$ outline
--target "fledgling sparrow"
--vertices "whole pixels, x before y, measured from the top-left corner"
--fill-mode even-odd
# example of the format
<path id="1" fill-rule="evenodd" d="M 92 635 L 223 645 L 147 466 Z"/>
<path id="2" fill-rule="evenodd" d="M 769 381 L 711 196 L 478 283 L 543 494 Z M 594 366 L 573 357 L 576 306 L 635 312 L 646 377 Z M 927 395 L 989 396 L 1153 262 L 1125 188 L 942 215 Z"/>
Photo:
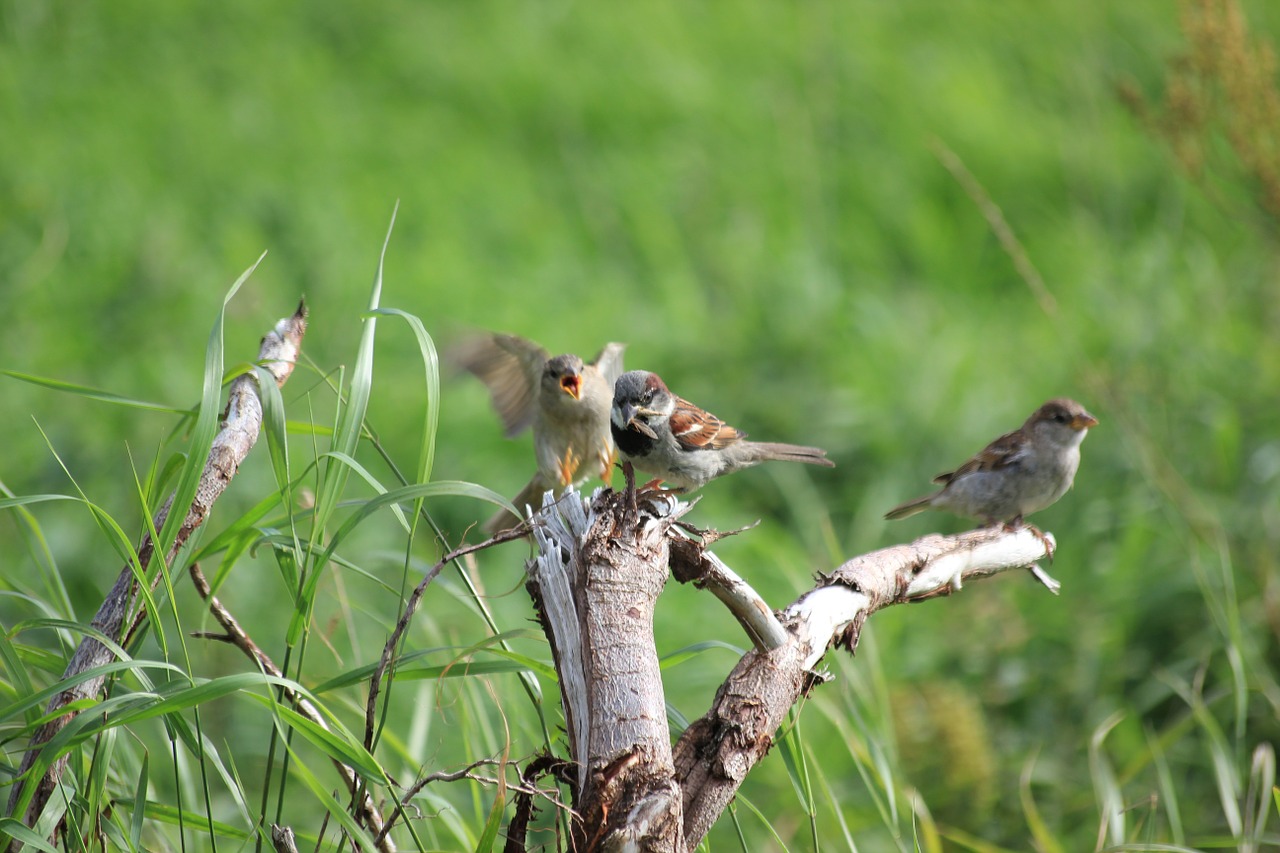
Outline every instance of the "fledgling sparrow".
<path id="1" fill-rule="evenodd" d="M 1020 526 L 1025 516 L 1045 508 L 1057 501 L 1072 485 L 1080 461 L 1080 446 L 1089 428 L 1096 426 L 1099 421 L 1075 400 L 1056 398 L 1046 402 L 1033 413 L 1018 430 L 999 437 L 979 453 L 954 471 L 939 475 L 933 482 L 944 485 L 941 490 L 897 506 L 886 514 L 886 520 L 903 518 L 929 508 L 941 509 L 991 525 L 1002 521 L 1012 527 Z"/>
<path id="2" fill-rule="evenodd" d="M 834 468 L 823 449 L 786 444 L 745 441 L 746 435 L 709 413 L 673 394 L 655 373 L 637 370 L 623 374 L 615 383 L 611 419 L 612 434 L 621 458 L 640 470 L 664 481 L 668 491 L 682 493 L 697 489 L 712 479 L 770 460 L 797 461 Z"/>
<path id="3" fill-rule="evenodd" d="M 615 451 L 609 425 L 613 383 L 623 370 L 623 343 L 608 343 L 590 364 L 572 353 L 550 357 L 547 351 L 535 343 L 512 335 L 492 334 L 467 340 L 453 352 L 453 360 L 484 382 L 510 439 L 532 425 L 537 472 L 512 502 L 521 511 L 528 505 L 539 508 L 545 490 L 562 491 L 596 473 L 607 483 L 611 480 Z M 492 534 L 514 525 L 519 520 L 502 511 L 487 522 L 484 529 Z"/>

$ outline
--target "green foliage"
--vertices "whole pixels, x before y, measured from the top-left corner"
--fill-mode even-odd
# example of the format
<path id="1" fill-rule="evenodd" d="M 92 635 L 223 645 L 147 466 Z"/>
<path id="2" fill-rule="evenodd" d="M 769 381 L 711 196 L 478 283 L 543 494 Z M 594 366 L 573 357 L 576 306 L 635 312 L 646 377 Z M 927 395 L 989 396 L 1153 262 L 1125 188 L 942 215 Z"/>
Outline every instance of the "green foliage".
<path id="1" fill-rule="evenodd" d="M 436 347 L 477 326 L 524 334 L 558 351 L 595 352 L 605 340 L 629 341 L 628 365 L 655 368 L 678 391 L 760 438 L 824 445 L 840 466 L 833 472 L 768 465 L 707 487 L 695 521 L 728 530 L 762 517 L 763 525 L 716 548 L 777 607 L 845 557 L 963 522 L 931 515 L 889 525 L 880 516 L 1055 394 L 1076 396 L 1103 420 L 1087 441 L 1076 489 L 1035 521 L 1058 536 L 1060 599 L 1014 577 L 970 586 L 953 599 L 876 615 L 855 660 L 842 656 L 708 840 L 708 849 L 1015 850 L 1262 848 L 1278 843 L 1273 744 L 1280 738 L 1280 634 L 1275 613 L 1280 542 L 1280 304 L 1274 222 L 1274 71 L 1264 36 L 1280 27 L 1280 6 L 1189 3 L 1181 30 L 1167 3 L 858 2 L 604 5 L 536 3 L 95 4 L 0 0 L 0 292 L 4 459 L 0 461 L 0 721 L 11 775 L 82 630 L 160 503 L 200 465 L 222 382 L 256 351 L 256 340 L 304 291 L 313 316 L 300 369 L 269 407 L 265 437 L 171 572 L 199 561 L 220 598 L 286 673 L 264 680 L 237 651 L 188 634 L 218 629 L 180 574 L 147 605 L 155 621 L 111 670 L 113 690 L 58 743 L 71 757 L 61 809 L 84 844 L 133 850 L 240 848 L 277 820 L 332 848 L 351 811 L 328 757 L 351 761 L 380 800 L 422 774 L 495 759 L 470 781 L 426 785 L 395 833 L 403 848 L 496 849 L 520 762 L 560 738 L 549 649 L 529 627 L 521 545 L 508 545 L 440 573 L 402 640 L 399 676 L 378 701 L 375 738 L 365 743 L 366 680 L 413 586 L 531 470 L 528 441 L 506 442 L 476 383 L 439 373 Z M 673 586 L 660 601 L 657 628 L 674 725 L 701 714 L 745 638 L 705 592 Z M 298 721 L 280 688 L 308 690 L 331 732 Z M 1112 93 L 1121 78 L 1154 104 L 1139 122 Z M 221 313 L 228 282 L 266 249 L 268 255 Z M 551 845 L 556 811 L 545 802 L 530 839 Z M 1190 183 L 1178 176 L 1190 153 L 1203 155 Z M 979 207 L 964 173 L 999 210 Z"/>

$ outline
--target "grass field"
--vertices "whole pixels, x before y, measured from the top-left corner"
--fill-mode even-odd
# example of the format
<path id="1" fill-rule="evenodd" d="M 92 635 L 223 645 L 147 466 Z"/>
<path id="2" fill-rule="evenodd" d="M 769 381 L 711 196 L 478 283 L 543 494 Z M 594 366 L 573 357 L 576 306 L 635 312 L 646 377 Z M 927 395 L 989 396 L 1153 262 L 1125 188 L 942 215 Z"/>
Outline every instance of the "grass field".
<path id="1" fill-rule="evenodd" d="M 1280 257 L 1264 179 L 1235 161 L 1232 125 L 1207 134 L 1199 176 L 1117 94 L 1124 83 L 1159 102 L 1171 61 L 1189 51 L 1177 4 L 1155 2 L 671 3 L 164 3 L 62 4 L 0 0 L 0 366 L 184 410 L 198 403 L 208 334 L 230 284 L 265 251 L 269 254 L 226 309 L 226 366 L 253 358 L 259 337 L 304 294 L 312 312 L 304 365 L 283 392 L 290 421 L 332 426 L 336 400 L 324 377 L 350 381 L 383 236 L 399 203 L 385 262 L 382 303 L 418 316 L 440 350 L 474 328 L 506 330 L 585 356 L 611 339 L 628 342 L 627 365 L 658 370 L 675 390 L 759 438 L 823 445 L 839 467 L 766 466 L 708 486 L 693 520 L 706 527 L 761 526 L 716 550 L 779 608 L 848 556 L 966 523 L 934 514 L 888 524 L 881 516 L 1054 395 L 1075 396 L 1097 415 L 1074 491 L 1034 520 L 1057 536 L 1060 598 L 1017 575 L 969 585 L 954 598 L 876 615 L 856 658 L 828 657 L 835 681 L 814 693 L 790 736 L 808 777 L 771 753 L 708 840 L 709 850 L 1263 849 L 1280 844 L 1272 792 L 1280 699 Z M 134 472 L 185 448 L 175 417 L 0 377 L 0 481 L 12 495 L 84 493 L 135 540 L 145 525 Z M 186 809 L 185 849 L 214 849 L 200 815 L 228 823 L 220 848 L 251 832 L 270 758 L 271 715 L 235 695 L 201 706 L 202 733 L 234 766 L 235 785 L 171 747 L 161 720 L 131 726 L 100 770 L 87 743 L 72 768 L 119 803 L 109 846 L 125 846 L 140 774 L 151 804 L 139 849 L 180 849 L 179 833 L 160 806 Z M 83 506 L 48 503 L 0 513 L 4 705 L 58 681 L 72 634 L 47 620 L 88 621 L 123 561 Z M 364 524 L 325 569 L 293 675 L 309 688 L 375 661 L 408 586 L 439 556 L 429 534 L 413 543 L 385 512 Z M 402 680 L 391 699 L 378 760 L 399 778 L 503 753 L 523 763 L 546 737 L 516 674 Z M 528 439 L 506 442 L 477 382 L 443 372 L 432 479 L 470 481 L 513 496 L 533 468 Z M 402 471 L 414 472 L 424 433 L 424 357 L 406 324 L 386 318 L 379 324 L 368 421 Z M 266 545 L 230 564 L 222 596 L 270 653 L 284 656 L 292 594 Z M 440 667 L 492 633 L 456 572 L 431 587 L 405 646 Z M 181 637 L 210 623 L 184 581 L 172 612 L 134 654 L 204 679 L 246 671 L 246 662 L 226 647 Z M 546 662 L 521 582 L 525 552 L 514 544 L 479 556 L 470 573 L 519 655 Z M 458 782 L 428 787 L 418 827 L 424 849 L 481 849 L 494 788 Z M 711 641 L 748 645 L 734 621 L 704 593 L 671 584 L 659 605 L 661 655 Z M 737 655 L 714 647 L 668 670 L 672 719 L 698 717 Z M 298 776 L 305 765 L 328 791 L 339 785 L 319 752 L 301 744 L 283 817 L 313 844 L 325 808 Z M 277 488 L 264 445 L 216 508 L 205 542 Z M 426 504 L 452 544 L 492 507 L 449 496 Z M 35 709 L 3 716 L 7 769 L 16 770 Z M 358 730 L 364 694 L 356 684 L 322 694 L 346 725 Z M 1280 7 L 1255 0 L 1242 6 L 1256 38 L 1280 34 Z M 290 436 L 295 475 L 330 447 L 325 435 Z M 1011 255 L 968 180 L 998 209 L 1025 255 Z M 355 456 L 382 483 L 395 478 L 367 442 Z M 343 497 L 367 501 L 373 490 L 353 476 Z M 549 728 L 555 731 L 555 686 L 543 679 Z"/>

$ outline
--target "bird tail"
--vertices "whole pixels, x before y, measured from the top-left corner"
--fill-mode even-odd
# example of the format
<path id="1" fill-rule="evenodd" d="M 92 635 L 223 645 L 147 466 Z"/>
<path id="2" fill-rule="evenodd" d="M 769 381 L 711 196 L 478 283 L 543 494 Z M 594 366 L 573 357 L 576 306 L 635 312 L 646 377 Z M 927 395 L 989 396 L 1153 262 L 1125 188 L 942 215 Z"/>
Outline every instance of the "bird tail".
<path id="1" fill-rule="evenodd" d="M 834 467 L 834 463 L 826 457 L 826 451 L 820 448 L 795 445 L 782 443 L 760 442 L 749 442 L 756 461 L 778 460 L 800 462 L 828 467 Z"/>
<path id="2" fill-rule="evenodd" d="M 904 503 L 892 509 L 885 514 L 885 519 L 890 520 L 895 520 L 908 517 L 923 511 L 931 506 L 934 495 L 930 494 Z"/>

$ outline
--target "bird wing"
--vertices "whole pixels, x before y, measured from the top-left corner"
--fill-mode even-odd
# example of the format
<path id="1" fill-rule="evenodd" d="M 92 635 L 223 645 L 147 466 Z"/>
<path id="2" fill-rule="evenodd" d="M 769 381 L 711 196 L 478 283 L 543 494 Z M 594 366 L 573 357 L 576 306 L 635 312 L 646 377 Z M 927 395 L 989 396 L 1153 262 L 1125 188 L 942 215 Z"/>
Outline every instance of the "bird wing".
<path id="1" fill-rule="evenodd" d="M 1027 455 L 1028 449 L 1025 434 L 1015 430 L 996 439 L 976 455 L 954 471 L 939 474 L 932 482 L 945 485 L 966 474 L 980 471 L 987 472 L 1000 470 L 1016 464 Z"/>
<path id="2" fill-rule="evenodd" d="M 529 426 L 534 419 L 542 370 L 549 357 L 548 352 L 534 342 L 513 335 L 494 334 L 475 337 L 465 341 L 454 350 L 451 359 L 478 378 L 488 387 L 493 405 L 503 423 L 506 436 L 513 437 Z"/>
<path id="3" fill-rule="evenodd" d="M 617 379 L 624 372 L 623 363 L 623 354 L 626 344 L 611 342 L 606 344 L 596 356 L 592 363 L 600 372 L 607 381 L 610 389 L 612 389 Z"/>
<path id="4" fill-rule="evenodd" d="M 719 450 L 745 439 L 746 434 L 740 432 L 714 415 L 682 399 L 677 396 L 675 409 L 670 418 L 670 426 L 674 437 L 683 450 Z"/>

